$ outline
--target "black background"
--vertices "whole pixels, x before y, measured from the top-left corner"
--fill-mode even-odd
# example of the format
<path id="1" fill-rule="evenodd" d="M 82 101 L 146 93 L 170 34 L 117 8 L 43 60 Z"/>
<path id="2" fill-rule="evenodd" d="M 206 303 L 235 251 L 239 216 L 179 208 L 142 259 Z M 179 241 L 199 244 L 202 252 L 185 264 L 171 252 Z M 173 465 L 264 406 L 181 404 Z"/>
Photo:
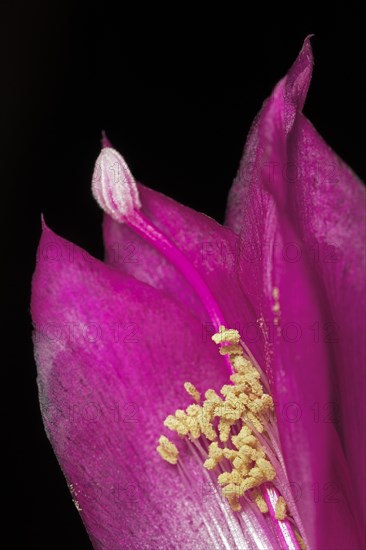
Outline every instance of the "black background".
<path id="1" fill-rule="evenodd" d="M 142 5 L 138 19 L 131 20 L 121 4 L 118 11 L 108 4 L 97 8 L 57 3 L 14 4 L 1 18 L 1 71 L 2 207 L 4 267 L 9 268 L 9 277 L 5 284 L 6 308 L 2 318 L 9 333 L 3 345 L 3 393 L 9 398 L 3 421 L 3 441 L 15 473 L 4 475 L 3 483 L 11 489 L 2 497 L 15 526 L 7 530 L 14 541 L 22 531 L 25 538 L 24 548 L 91 548 L 41 424 L 37 398 L 29 309 L 30 285 L 40 231 L 40 212 L 54 231 L 102 258 L 101 222 L 102 214 L 89 193 L 93 164 L 98 154 L 101 129 L 105 129 L 116 148 L 124 155 L 137 180 L 223 222 L 227 194 L 236 171 L 250 124 L 265 98 L 293 62 L 307 33 L 316 33 L 312 41 L 315 58 L 314 74 L 305 112 L 330 145 L 363 179 L 365 167 L 361 138 L 363 105 L 360 13 L 356 3 L 333 4 L 319 13 L 320 6 L 299 7 L 299 14 L 280 9 L 275 20 L 262 4 L 256 17 L 234 10 L 224 15 L 218 7 L 201 20 L 177 6 L 158 15 L 154 5 L 155 21 Z"/>

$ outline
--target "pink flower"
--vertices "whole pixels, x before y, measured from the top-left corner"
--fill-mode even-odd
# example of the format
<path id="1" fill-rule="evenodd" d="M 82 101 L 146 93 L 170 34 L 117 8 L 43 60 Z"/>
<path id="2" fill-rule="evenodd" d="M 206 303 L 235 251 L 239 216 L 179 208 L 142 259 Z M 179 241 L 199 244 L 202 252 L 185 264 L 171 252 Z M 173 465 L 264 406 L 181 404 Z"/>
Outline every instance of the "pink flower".
<path id="1" fill-rule="evenodd" d="M 45 427 L 82 518 L 95 548 L 259 548 L 299 547 L 294 534 L 298 530 L 308 547 L 316 549 L 358 549 L 362 547 L 361 520 L 365 513 L 364 429 L 365 295 L 363 228 L 365 195 L 363 185 L 324 142 L 301 112 L 311 77 L 313 59 L 308 38 L 291 70 L 278 84 L 254 121 L 229 198 L 226 227 L 135 182 L 125 162 L 106 140 L 95 168 L 93 193 L 106 212 L 104 227 L 106 262 L 101 262 L 59 237 L 44 225 L 33 282 L 32 311 L 41 408 Z M 274 398 L 277 421 L 268 421 L 269 436 L 259 434 L 265 450 L 272 454 L 277 477 L 260 487 L 268 502 L 282 494 L 287 500 L 289 519 L 276 521 L 272 510 L 262 515 L 244 496 L 240 498 L 242 510 L 234 512 L 220 494 L 214 477 L 204 468 L 192 442 L 182 441 L 163 426 L 164 418 L 190 403 L 183 384 L 189 380 L 202 392 L 229 384 L 228 360 L 223 360 L 210 336 L 223 324 L 229 328 L 238 328 L 255 365 L 263 370 L 262 383 Z M 162 432 L 176 442 L 180 452 L 178 466 L 166 463 L 155 450 Z"/>

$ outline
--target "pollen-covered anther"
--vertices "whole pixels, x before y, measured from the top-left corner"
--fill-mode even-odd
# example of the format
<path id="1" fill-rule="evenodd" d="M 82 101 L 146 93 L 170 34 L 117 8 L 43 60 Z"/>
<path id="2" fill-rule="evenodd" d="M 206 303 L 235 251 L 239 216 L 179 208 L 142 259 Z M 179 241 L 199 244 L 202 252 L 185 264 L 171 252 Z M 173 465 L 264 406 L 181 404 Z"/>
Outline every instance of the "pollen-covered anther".
<path id="1" fill-rule="evenodd" d="M 218 425 L 219 437 L 222 442 L 225 442 L 229 440 L 231 426 L 233 422 L 224 418 L 220 418 L 219 424 Z"/>
<path id="2" fill-rule="evenodd" d="M 218 478 L 218 483 L 221 485 L 236 484 L 237 486 L 237 492 L 242 481 L 242 477 L 238 471 L 234 469 L 230 472 L 225 472 L 219 475 Z M 223 492 L 224 494 L 224 489 Z"/>
<path id="3" fill-rule="evenodd" d="M 208 456 L 203 465 L 208 471 L 219 467 L 222 473 L 218 476 L 218 484 L 223 487 L 222 492 L 235 512 L 241 509 L 239 499 L 248 491 L 252 491 L 264 483 L 275 479 L 276 472 L 255 433 L 264 431 L 268 419 L 264 414 L 274 409 L 271 395 L 264 393 L 260 374 L 251 361 L 245 355 L 240 343 L 240 336 L 237 330 L 230 330 L 220 327 L 220 332 L 213 336 L 213 340 L 220 345 L 220 353 L 228 356 L 235 372 L 230 377 L 232 384 L 225 384 L 220 391 L 222 397 L 211 388 L 205 392 L 202 404 L 190 404 L 185 411 L 179 409 L 165 420 L 164 424 L 178 434 L 191 440 L 198 439 L 202 436 L 211 442 L 208 448 Z M 259 509 L 265 514 L 268 509 L 260 490 L 251 494 Z M 199 402 L 201 397 L 198 391 L 193 384 L 187 382 L 183 385 L 189 395 Z M 231 471 L 226 471 L 229 464 Z"/>
<path id="4" fill-rule="evenodd" d="M 242 508 L 240 503 L 239 502 L 239 497 L 243 495 L 238 494 L 238 489 L 236 485 L 232 484 L 231 484 L 227 486 L 222 490 L 222 493 L 225 498 L 226 497 L 230 505 L 232 510 L 235 512 L 239 512 Z"/>
<path id="5" fill-rule="evenodd" d="M 224 345 L 219 349 L 219 353 L 222 355 L 241 355 L 243 354 L 243 350 L 242 349 L 239 345 Z"/>
<path id="6" fill-rule="evenodd" d="M 228 500 L 231 507 L 234 512 L 238 512 L 241 511 L 242 508 L 238 500 L 238 497 L 234 496 L 228 496 Z"/>
<path id="7" fill-rule="evenodd" d="M 225 458 L 233 462 L 238 455 L 238 451 L 231 449 L 226 448 L 223 450 L 223 454 Z"/>
<path id="8" fill-rule="evenodd" d="M 264 429 L 264 427 L 262 423 L 253 413 L 249 412 L 246 414 L 245 421 L 250 422 L 253 426 L 259 433 L 263 433 Z"/>
<path id="9" fill-rule="evenodd" d="M 273 400 L 271 396 L 267 394 L 263 394 L 261 397 L 261 403 L 263 404 L 263 408 L 262 411 L 269 410 L 274 410 L 274 404 Z"/>
<path id="10" fill-rule="evenodd" d="M 206 423 L 202 421 L 200 424 L 202 432 L 209 441 L 213 441 L 218 438 L 216 432 L 210 423 Z"/>
<path id="11" fill-rule="evenodd" d="M 243 385 L 240 389 L 240 387 L 231 385 L 225 385 L 221 388 L 220 392 L 223 396 L 227 398 L 232 395 L 236 396 L 236 397 L 240 395 L 241 391 L 243 391 L 244 387 Z"/>
<path id="12" fill-rule="evenodd" d="M 231 362 L 232 365 L 235 371 L 240 374 L 244 374 L 248 372 L 250 369 L 254 369 L 257 372 L 255 368 L 253 366 L 250 360 L 246 358 L 242 355 L 236 355 L 230 358 Z"/>
<path id="13" fill-rule="evenodd" d="M 235 469 L 235 471 L 239 472 L 241 476 L 245 476 L 248 475 L 249 471 L 248 461 L 240 456 L 237 456 L 233 461 L 233 466 Z"/>
<path id="14" fill-rule="evenodd" d="M 207 411 L 198 404 L 192 404 L 187 407 L 186 411 L 178 409 L 175 413 L 175 415 L 170 415 L 164 420 L 164 425 L 182 437 L 187 436 L 191 439 L 198 439 L 202 434 L 210 441 L 217 439 L 217 434 L 212 425 L 213 413 L 212 409 L 208 415 Z"/>
<path id="15" fill-rule="evenodd" d="M 212 336 L 212 340 L 217 344 L 227 343 L 234 344 L 238 344 L 240 340 L 240 336 L 239 332 L 235 329 L 227 329 L 223 326 L 219 326 L 219 332 L 215 334 Z"/>
<path id="16" fill-rule="evenodd" d="M 238 450 L 244 445 L 254 446 L 256 445 L 258 440 L 252 434 L 252 432 L 249 427 L 244 425 L 241 429 L 238 435 L 234 436 L 232 436 L 231 440 L 232 442 Z"/>
<path id="17" fill-rule="evenodd" d="M 194 404 L 187 407 L 186 411 L 187 415 L 185 419 L 185 423 L 189 430 L 190 436 L 194 439 L 198 439 L 202 433 L 208 440 L 213 441 L 217 438 L 217 434 L 212 425 L 213 414 L 208 415 L 204 409 L 198 404 Z"/>
<path id="18" fill-rule="evenodd" d="M 201 398 L 200 394 L 196 388 L 193 384 L 189 382 L 185 382 L 184 385 L 184 387 L 188 394 L 198 403 L 199 403 Z"/>
<path id="19" fill-rule="evenodd" d="M 296 539 L 299 545 L 301 550 L 307 550 L 306 546 L 304 541 L 298 532 L 296 530 L 294 531 Z"/>
<path id="20" fill-rule="evenodd" d="M 175 444 L 170 441 L 167 437 L 161 436 L 159 439 L 159 445 L 156 449 L 160 455 L 163 459 L 171 464 L 177 464 L 178 459 L 179 455 L 179 452 Z"/>
<path id="21" fill-rule="evenodd" d="M 239 499 L 244 493 L 242 485 L 239 481 L 232 481 L 222 488 L 222 494 L 228 501 L 233 511 L 239 512 L 242 509 Z"/>
<path id="22" fill-rule="evenodd" d="M 286 502 L 283 496 L 280 496 L 277 501 L 275 507 L 275 518 L 279 520 L 284 520 L 287 515 L 287 511 L 286 513 L 287 507 Z"/>
<path id="23" fill-rule="evenodd" d="M 189 431 L 189 437 L 193 439 L 197 439 L 201 436 L 201 432 L 202 433 L 200 424 L 197 413 L 196 412 L 191 410 L 191 414 L 189 414 L 187 410 L 187 416 L 185 425 L 186 425 Z"/>
<path id="24" fill-rule="evenodd" d="M 215 416 L 219 416 L 220 412 L 224 406 L 224 402 L 217 394 L 214 390 L 210 389 L 205 392 L 205 400 L 202 406 L 205 418 L 212 422 Z"/>
<path id="25" fill-rule="evenodd" d="M 211 470 L 215 468 L 223 459 L 224 458 L 223 449 L 219 447 L 218 443 L 216 442 L 212 442 L 209 447 L 209 457 L 205 462 L 203 465 L 206 469 Z"/>
<path id="26" fill-rule="evenodd" d="M 171 415 L 170 415 L 165 419 L 164 424 L 164 426 L 168 427 L 169 429 L 178 433 L 178 435 L 182 436 L 182 437 L 187 435 L 189 431 L 189 429 L 186 425 L 185 423 L 184 423 L 175 416 Z"/>
<path id="27" fill-rule="evenodd" d="M 264 514 L 268 512 L 268 507 L 266 502 L 260 490 L 256 489 L 254 489 L 252 495 L 251 495 L 261 513 Z"/>
<path id="28" fill-rule="evenodd" d="M 226 420 L 232 424 L 239 420 L 241 416 L 245 409 L 245 405 L 238 399 L 233 396 L 229 396 L 225 402 L 224 406 L 218 415 L 223 419 Z"/>
<path id="29" fill-rule="evenodd" d="M 242 446 L 241 446 L 238 452 L 238 455 L 242 460 L 247 461 L 255 461 L 258 456 L 261 456 L 259 451 L 255 448 L 252 447 L 248 445 L 244 445 Z"/>
<path id="30" fill-rule="evenodd" d="M 260 471 L 261 476 L 267 481 L 271 481 L 275 478 L 276 474 L 276 472 L 270 461 L 264 458 L 259 457 L 256 461 L 256 466 Z"/>
<path id="31" fill-rule="evenodd" d="M 208 389 L 205 393 L 205 397 L 208 402 L 212 402 L 213 403 L 222 405 L 222 400 L 213 389 Z"/>

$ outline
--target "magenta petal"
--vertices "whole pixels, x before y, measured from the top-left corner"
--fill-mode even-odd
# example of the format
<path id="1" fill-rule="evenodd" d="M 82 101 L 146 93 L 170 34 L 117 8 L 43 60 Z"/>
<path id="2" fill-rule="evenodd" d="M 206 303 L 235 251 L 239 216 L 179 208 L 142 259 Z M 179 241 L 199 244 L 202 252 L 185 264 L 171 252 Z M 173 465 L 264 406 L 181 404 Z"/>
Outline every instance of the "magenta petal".
<path id="1" fill-rule="evenodd" d="M 266 348 L 267 368 L 276 399 L 280 434 L 290 481 L 297 496 L 297 503 L 310 540 L 315 548 L 360 548 L 359 522 L 364 504 L 365 470 L 364 466 L 365 432 L 362 425 L 365 417 L 365 378 L 362 366 L 365 362 L 365 312 L 364 246 L 362 242 L 365 223 L 364 212 L 365 197 L 364 188 L 357 178 L 328 147 L 301 113 L 311 76 L 312 58 L 310 42 L 307 38 L 298 58 L 286 77 L 278 84 L 254 123 L 245 148 L 241 165 L 230 195 L 227 220 L 230 227 L 240 234 L 245 258 L 252 257 L 251 264 L 241 258 L 241 278 L 258 316 L 263 318 L 268 331 Z M 276 305 L 275 289 L 279 288 L 279 299 Z"/>
<path id="2" fill-rule="evenodd" d="M 209 217 L 184 206 L 165 196 L 143 186 L 138 185 L 142 207 L 145 214 L 185 255 L 200 274 L 211 291 L 224 315 L 226 325 L 240 330 L 242 335 L 256 348 L 260 342 L 259 327 L 251 312 L 250 304 L 242 287 L 237 271 L 237 260 L 239 255 L 240 239 L 231 229 L 223 227 Z M 209 332 L 206 313 L 193 290 L 179 272 L 155 249 L 124 224 L 115 223 L 110 217 L 105 216 L 104 225 L 104 238 L 106 254 L 106 262 L 158 289 L 163 289 L 187 306 L 194 314 L 202 320 L 204 333 Z"/>
<path id="3" fill-rule="evenodd" d="M 78 248 L 44 228 L 39 250 L 37 268 L 33 279 L 32 314 L 35 327 L 34 338 L 41 406 L 45 427 L 95 548 L 167 548 L 167 543 L 175 548 L 205 548 L 216 540 L 215 521 L 223 519 L 220 504 L 206 485 L 201 464 L 197 465 L 185 446 L 181 446 L 182 460 L 189 476 L 186 480 L 181 469 L 163 462 L 155 450 L 164 418 L 180 405 L 186 406 L 190 401 L 182 385 L 189 379 L 202 391 L 210 387 L 218 389 L 227 379 L 225 367 L 215 348 L 202 342 L 201 323 L 182 304 L 168 295 L 99 262 Z M 218 524 L 230 547 L 236 544 L 225 521 Z"/>

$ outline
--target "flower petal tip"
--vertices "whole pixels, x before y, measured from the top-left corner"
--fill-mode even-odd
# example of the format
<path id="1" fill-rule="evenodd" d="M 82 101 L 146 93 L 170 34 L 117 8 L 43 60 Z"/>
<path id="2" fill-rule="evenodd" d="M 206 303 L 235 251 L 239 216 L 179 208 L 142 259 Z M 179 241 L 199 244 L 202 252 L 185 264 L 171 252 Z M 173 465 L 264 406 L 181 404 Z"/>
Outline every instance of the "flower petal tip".
<path id="1" fill-rule="evenodd" d="M 284 80 L 284 98 L 287 109 L 288 119 L 287 130 L 291 129 L 297 112 L 301 111 L 304 105 L 311 80 L 313 64 L 313 54 L 310 40 L 313 35 L 308 35 L 305 39 L 302 48 Z"/>
<path id="2" fill-rule="evenodd" d="M 42 212 L 41 217 L 41 240 L 45 235 L 49 235 L 54 236 L 57 238 L 59 238 L 50 228 L 46 222 L 44 214 Z"/>
<path id="3" fill-rule="evenodd" d="M 48 225 L 47 225 L 44 214 L 42 212 L 41 214 L 41 231 L 42 229 L 41 237 L 41 239 L 44 234 L 50 234 L 55 235 Z"/>
<path id="4" fill-rule="evenodd" d="M 112 147 L 112 144 L 109 139 L 105 131 L 103 129 L 102 131 L 101 144 L 102 148 L 108 147 Z"/>
<path id="5" fill-rule="evenodd" d="M 41 223 L 42 231 L 47 228 L 47 225 L 45 221 L 45 217 L 43 213 L 41 213 Z"/>
<path id="6" fill-rule="evenodd" d="M 141 206 L 139 195 L 137 188 L 136 182 L 122 156 L 116 150 L 106 145 L 102 150 L 96 162 L 92 182 L 92 188 L 93 196 L 104 211 L 117 221 L 121 223 L 126 221 L 134 216 L 134 214 Z"/>

